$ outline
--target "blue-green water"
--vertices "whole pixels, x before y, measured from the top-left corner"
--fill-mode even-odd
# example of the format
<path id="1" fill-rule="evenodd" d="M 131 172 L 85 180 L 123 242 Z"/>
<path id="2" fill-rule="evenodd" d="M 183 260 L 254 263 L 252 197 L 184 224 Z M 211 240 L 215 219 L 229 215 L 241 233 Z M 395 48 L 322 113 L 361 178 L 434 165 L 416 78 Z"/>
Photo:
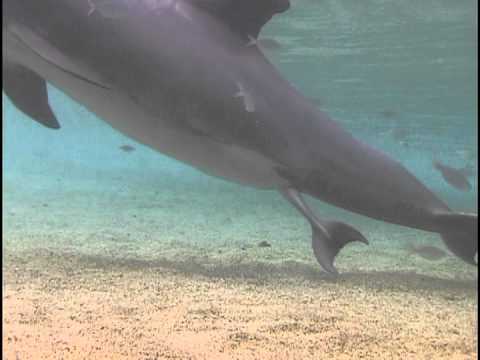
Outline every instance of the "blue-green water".
<path id="1" fill-rule="evenodd" d="M 413 0 L 396 4 L 391 1 L 371 1 L 361 5 L 351 1 L 339 3 L 335 1 L 298 1 L 288 13 L 275 17 L 262 33 L 265 37 L 273 37 L 282 44 L 282 50 L 270 52 L 270 57 L 288 79 L 338 121 L 343 123 L 357 136 L 393 155 L 402 162 L 423 181 L 449 201 L 468 208 L 476 208 L 476 193 L 460 194 L 446 185 L 430 165 L 433 158 L 454 166 L 476 164 L 477 154 L 477 81 L 477 22 L 475 13 L 476 1 L 432 1 L 417 4 Z M 80 106 L 65 99 L 62 94 L 52 90 L 51 100 L 63 126 L 60 134 L 43 129 L 16 112 L 7 100 L 4 111 L 6 150 L 3 163 L 7 172 L 13 172 L 25 164 L 43 167 L 51 161 L 63 161 L 93 168 L 129 168 L 131 173 L 164 167 L 164 158 L 142 149 L 136 156 L 141 156 L 142 161 L 133 161 L 120 155 L 113 144 L 123 140 Z M 404 129 L 405 145 L 400 145 L 391 134 L 396 128 Z M 171 168 L 178 169 L 177 163 L 170 163 Z M 391 112 L 390 116 L 384 116 L 383 112 Z"/>
<path id="2" fill-rule="evenodd" d="M 17 111 L 3 94 L 3 250 L 14 259 L 58 259 L 66 256 L 123 263 L 130 260 L 146 266 L 156 261 L 170 269 L 180 269 L 189 277 L 196 271 L 209 276 L 241 278 L 268 278 L 272 269 L 284 277 L 323 278 L 310 249 L 310 229 L 298 214 L 275 193 L 247 188 L 207 176 L 124 137 L 57 89 L 49 87 L 50 102 L 63 128 L 55 132 L 42 127 Z M 472 191 L 462 193 L 446 183 L 432 165 L 434 159 L 455 167 L 470 166 L 477 170 L 478 159 L 477 126 L 477 1 L 450 1 L 445 0 L 403 1 L 370 0 L 366 1 L 300 0 L 293 2 L 290 12 L 275 17 L 263 30 L 262 36 L 276 39 L 281 45 L 280 49 L 266 51 L 272 61 L 290 81 L 321 108 L 360 138 L 395 157 L 454 209 L 477 213 L 477 176 L 471 177 Z M 452 257 L 436 262 L 405 254 L 404 247 L 409 241 L 443 246 L 436 235 L 384 224 L 345 212 L 311 200 L 318 212 L 325 216 L 345 220 L 359 228 L 372 243 L 369 247 L 353 246 L 340 255 L 337 261 L 340 271 L 367 277 L 379 272 L 398 274 L 397 280 L 410 273 L 421 274 L 437 280 L 468 281 L 460 286 L 471 300 L 470 281 L 476 279 L 477 270 Z M 271 249 L 257 249 L 259 241 L 269 241 Z M 126 143 L 136 149 L 127 153 L 118 148 Z"/>

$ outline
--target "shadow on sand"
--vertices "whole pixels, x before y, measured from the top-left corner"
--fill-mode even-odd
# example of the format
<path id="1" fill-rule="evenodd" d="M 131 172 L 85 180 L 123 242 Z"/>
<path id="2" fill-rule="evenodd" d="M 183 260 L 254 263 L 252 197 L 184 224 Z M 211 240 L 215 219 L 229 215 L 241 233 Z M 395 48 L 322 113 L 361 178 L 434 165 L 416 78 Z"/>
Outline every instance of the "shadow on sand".
<path id="1" fill-rule="evenodd" d="M 174 261 L 167 259 L 148 260 L 133 258 L 117 258 L 95 255 L 46 253 L 42 251 L 41 253 L 31 254 L 17 258 L 18 262 L 12 259 L 8 262 L 27 263 L 28 259 L 47 264 L 55 264 L 56 268 L 73 270 L 77 273 L 87 269 L 95 269 L 105 271 L 141 272 L 146 271 L 161 274 L 167 272 L 171 272 L 188 276 L 201 276 L 213 279 L 227 279 L 251 282 L 259 285 L 276 283 L 293 284 L 306 282 L 311 286 L 317 286 L 330 284 L 348 287 L 360 287 L 368 290 L 377 291 L 383 290 L 409 292 L 434 292 L 443 293 L 450 298 L 454 298 L 475 296 L 477 289 L 477 279 L 446 279 L 410 272 L 371 271 L 345 272 L 337 276 L 329 275 L 313 265 L 291 261 L 278 264 L 273 264 L 254 262 L 244 262 L 227 264 L 219 262 L 215 263 L 205 263 L 194 257 L 180 261 Z"/>

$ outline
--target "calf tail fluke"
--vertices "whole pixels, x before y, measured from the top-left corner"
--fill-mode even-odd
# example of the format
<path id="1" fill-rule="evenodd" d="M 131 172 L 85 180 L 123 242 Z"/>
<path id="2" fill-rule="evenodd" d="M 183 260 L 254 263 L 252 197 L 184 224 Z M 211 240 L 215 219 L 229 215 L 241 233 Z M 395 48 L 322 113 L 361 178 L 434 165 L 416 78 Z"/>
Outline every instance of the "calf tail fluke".
<path id="1" fill-rule="evenodd" d="M 478 250 L 478 221 L 477 214 L 461 213 L 447 213 L 436 215 L 436 216 L 442 237 L 446 245 L 451 252 L 466 262 L 473 265 L 477 265 L 476 257 Z"/>

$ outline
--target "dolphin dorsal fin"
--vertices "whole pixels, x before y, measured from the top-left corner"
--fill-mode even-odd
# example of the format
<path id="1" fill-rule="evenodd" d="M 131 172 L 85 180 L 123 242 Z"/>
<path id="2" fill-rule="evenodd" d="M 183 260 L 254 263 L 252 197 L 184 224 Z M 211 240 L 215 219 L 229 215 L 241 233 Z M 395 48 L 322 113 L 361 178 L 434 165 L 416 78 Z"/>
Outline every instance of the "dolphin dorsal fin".
<path id="1" fill-rule="evenodd" d="M 223 21 L 235 31 L 247 39 L 252 38 L 257 38 L 262 28 L 275 14 L 284 12 L 290 8 L 290 0 L 190 0 L 191 4 L 209 12 Z"/>

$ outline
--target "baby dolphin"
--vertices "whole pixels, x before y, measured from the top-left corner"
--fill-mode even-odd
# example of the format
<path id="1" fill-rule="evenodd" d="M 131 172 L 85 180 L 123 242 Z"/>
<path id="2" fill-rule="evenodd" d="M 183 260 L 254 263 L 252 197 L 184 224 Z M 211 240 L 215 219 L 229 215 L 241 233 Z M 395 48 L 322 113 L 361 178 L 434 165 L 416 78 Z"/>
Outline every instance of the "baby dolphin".
<path id="1" fill-rule="evenodd" d="M 468 174 L 469 170 L 468 168 L 462 169 L 457 169 L 443 164 L 437 161 L 433 161 L 433 165 L 436 170 L 440 172 L 444 180 L 453 187 L 461 191 L 470 191 L 472 187 L 468 179 Z"/>

